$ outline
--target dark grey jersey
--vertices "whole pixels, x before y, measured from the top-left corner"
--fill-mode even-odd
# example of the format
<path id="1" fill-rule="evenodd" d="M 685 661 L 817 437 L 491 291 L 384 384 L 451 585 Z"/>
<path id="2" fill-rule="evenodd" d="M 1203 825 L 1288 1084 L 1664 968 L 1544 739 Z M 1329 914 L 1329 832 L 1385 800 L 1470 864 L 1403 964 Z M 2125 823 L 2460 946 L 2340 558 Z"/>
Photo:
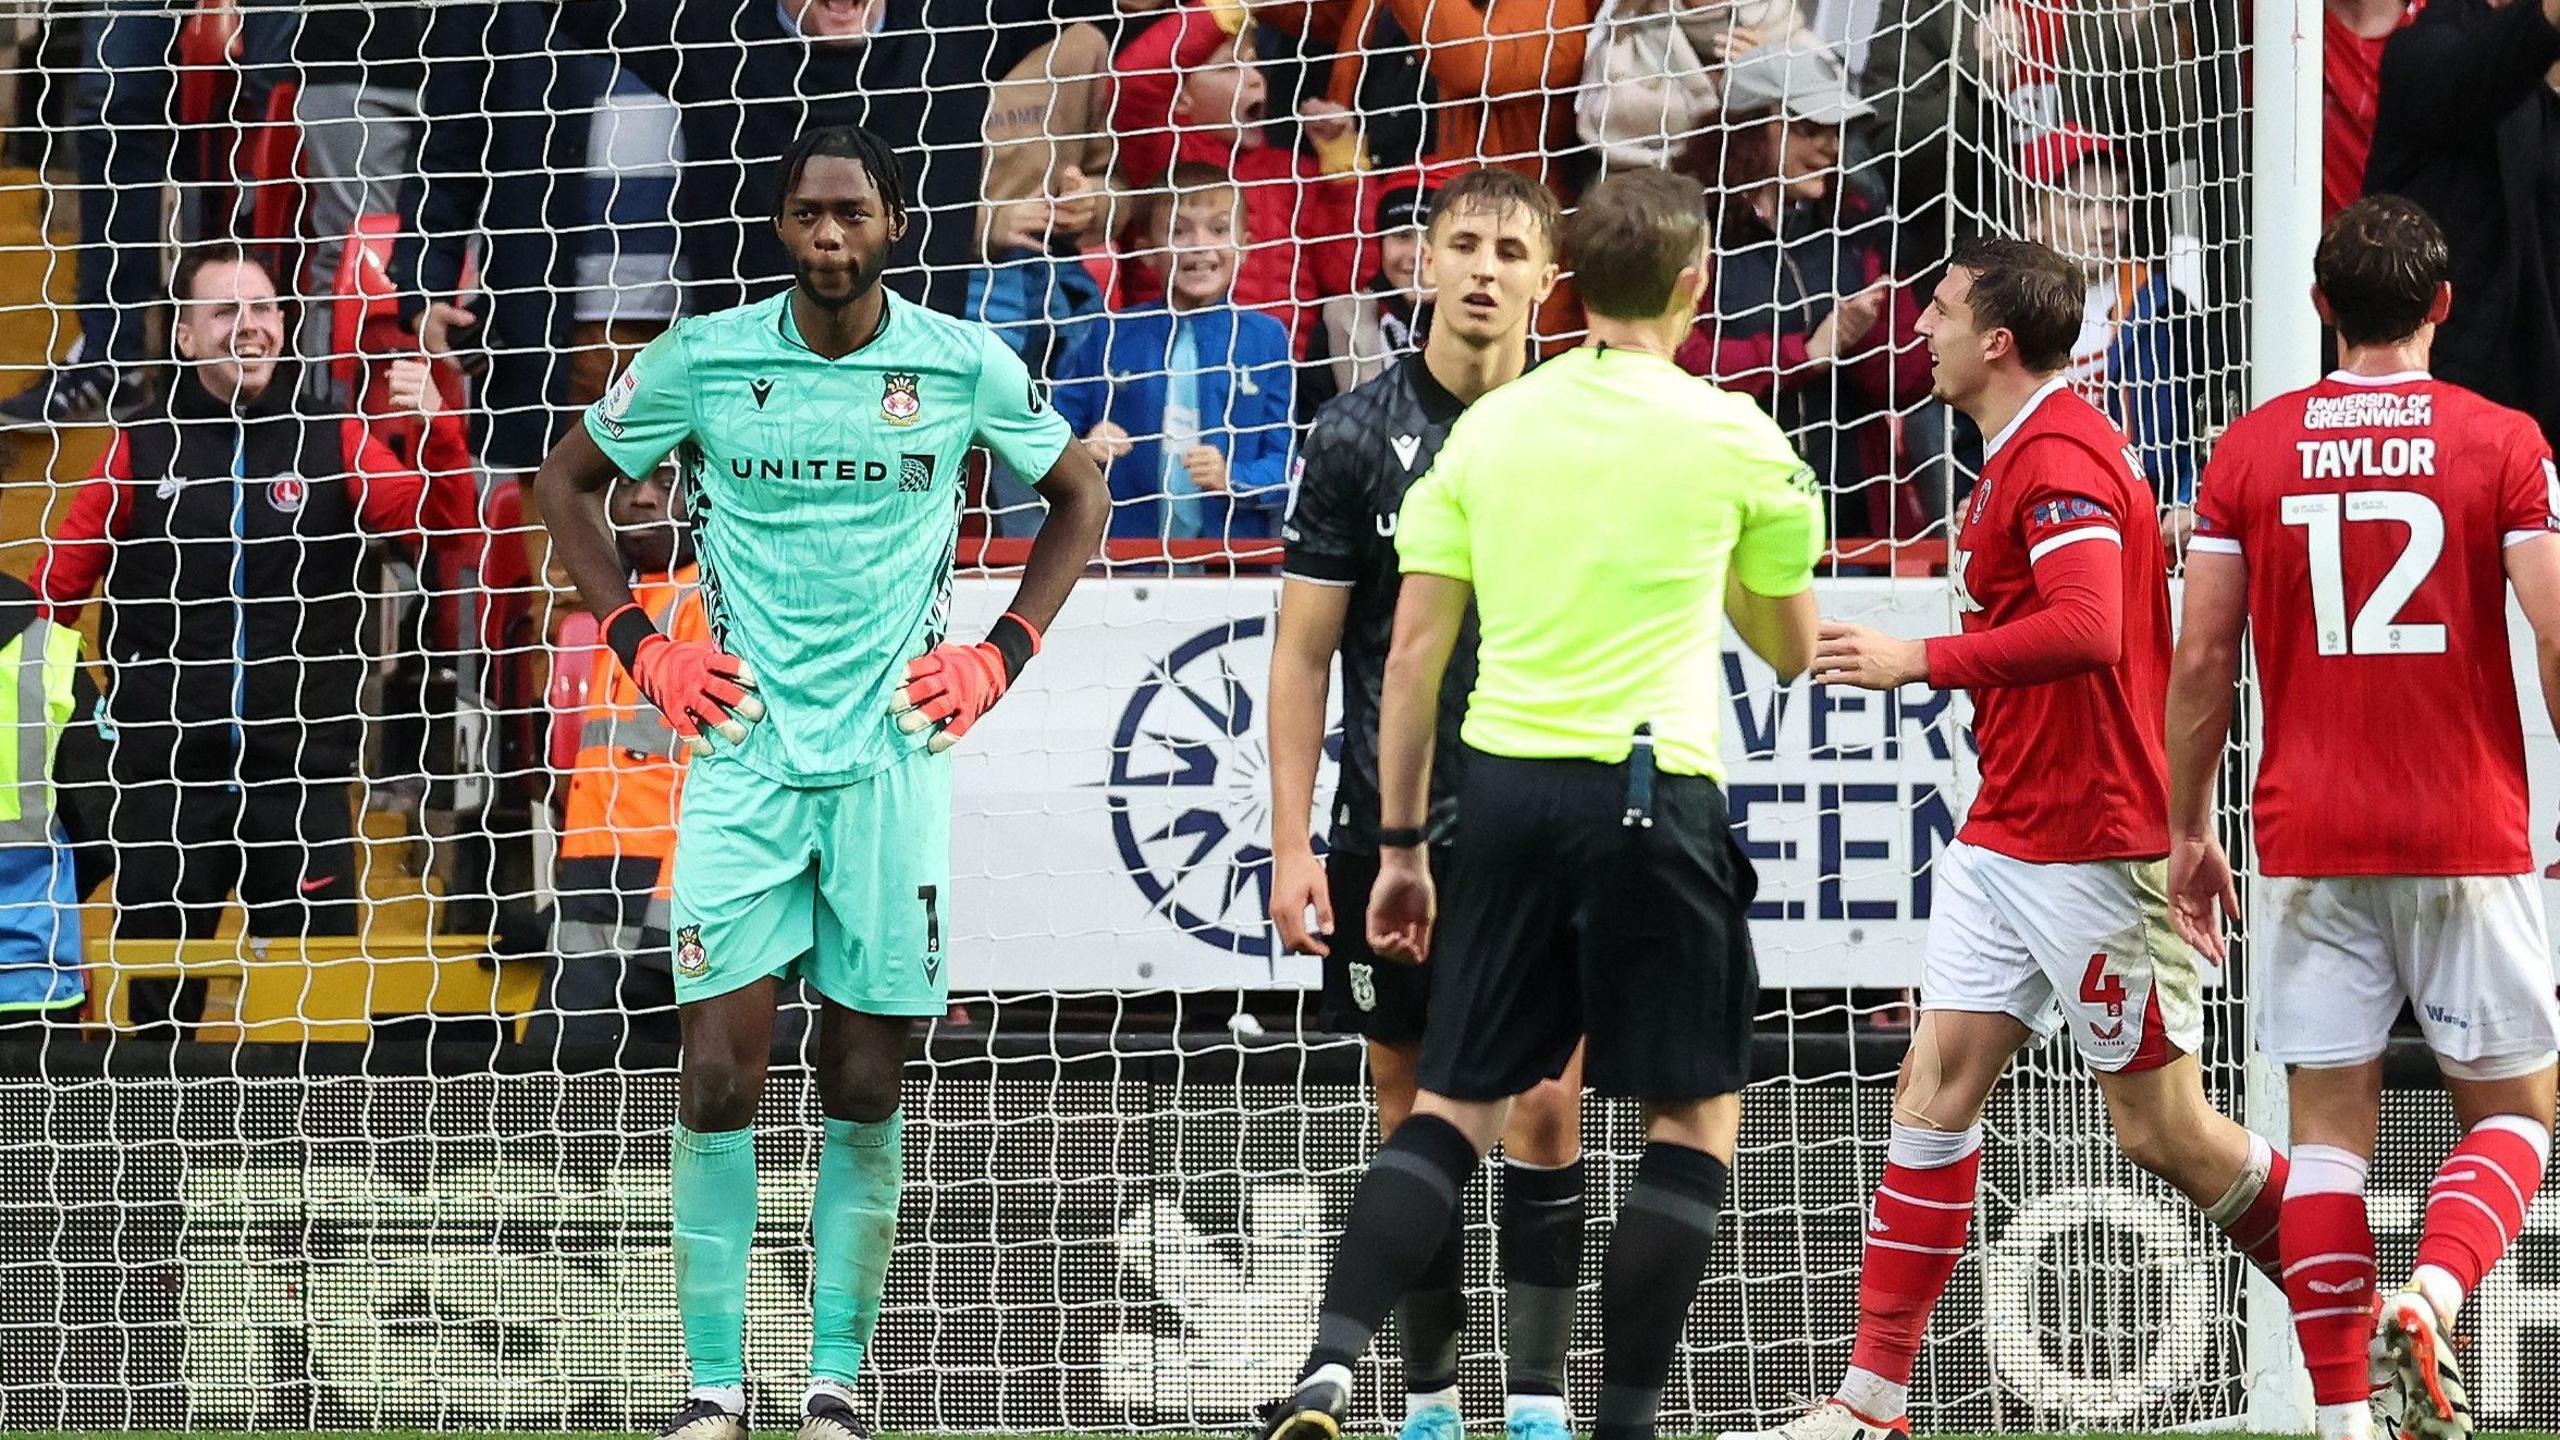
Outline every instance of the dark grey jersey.
<path id="1" fill-rule="evenodd" d="M 1341 643 L 1343 742 L 1329 844 L 1362 853 L 1374 851 L 1379 814 L 1378 733 L 1380 700 L 1401 580 L 1394 535 L 1404 494 L 1430 467 L 1464 404 L 1437 381 L 1417 353 L 1320 409 L 1301 451 L 1302 468 L 1283 533 L 1287 577 L 1350 590 Z M 1454 826 L 1456 789 L 1463 761 L 1458 732 L 1475 676 L 1477 636 L 1472 612 L 1451 661 L 1442 690 L 1429 826 L 1434 843 L 1446 842 Z"/>

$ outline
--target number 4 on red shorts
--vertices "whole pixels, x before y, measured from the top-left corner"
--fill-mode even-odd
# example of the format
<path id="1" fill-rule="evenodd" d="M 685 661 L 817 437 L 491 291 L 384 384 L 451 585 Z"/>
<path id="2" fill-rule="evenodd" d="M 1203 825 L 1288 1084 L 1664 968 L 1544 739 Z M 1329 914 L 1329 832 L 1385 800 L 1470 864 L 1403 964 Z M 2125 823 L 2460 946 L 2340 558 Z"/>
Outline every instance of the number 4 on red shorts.
<path id="1" fill-rule="evenodd" d="M 2101 953 L 2091 956 L 2080 987 L 2080 1002 L 2086 1005 L 2104 1005 L 2108 1016 L 2122 1016 L 2128 992 L 2121 978 L 2111 974 L 2106 969 L 2108 957 Z"/>

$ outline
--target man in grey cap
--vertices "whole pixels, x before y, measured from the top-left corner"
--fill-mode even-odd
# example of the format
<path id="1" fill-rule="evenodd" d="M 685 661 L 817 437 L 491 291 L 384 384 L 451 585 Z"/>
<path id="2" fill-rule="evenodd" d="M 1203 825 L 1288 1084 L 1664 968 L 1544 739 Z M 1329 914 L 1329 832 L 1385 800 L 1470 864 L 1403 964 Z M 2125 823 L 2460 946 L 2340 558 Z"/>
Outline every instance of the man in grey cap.
<path id="1" fill-rule="evenodd" d="M 1811 34 L 1763 44 L 1735 60 L 1726 78 L 1726 127 L 1691 148 L 1681 168 L 1722 199 L 1716 222 L 1716 274 L 1706 319 L 1678 357 L 1683 367 L 1754 396 L 1794 438 L 1831 498 L 1834 534 L 1898 534 L 1893 478 L 1898 474 L 1890 414 L 1918 414 L 1926 405 L 1929 381 L 1917 347 L 1918 302 L 1892 273 L 1891 229 L 1864 195 L 1842 192 L 1840 128 L 1869 114 L 1836 57 Z"/>

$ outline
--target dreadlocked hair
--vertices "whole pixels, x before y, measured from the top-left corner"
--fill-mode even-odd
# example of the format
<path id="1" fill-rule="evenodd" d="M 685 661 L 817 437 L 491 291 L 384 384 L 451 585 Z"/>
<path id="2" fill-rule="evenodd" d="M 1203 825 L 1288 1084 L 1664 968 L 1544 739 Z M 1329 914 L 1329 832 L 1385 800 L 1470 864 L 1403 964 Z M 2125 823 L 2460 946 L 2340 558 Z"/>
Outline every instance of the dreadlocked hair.
<path id="1" fill-rule="evenodd" d="M 803 132 L 778 158 L 779 175 L 774 200 L 774 211 L 778 217 L 812 157 L 849 158 L 864 166 L 892 219 L 905 216 L 908 209 L 908 193 L 905 178 L 897 158 L 886 141 L 871 131 L 857 126 L 829 126 Z"/>

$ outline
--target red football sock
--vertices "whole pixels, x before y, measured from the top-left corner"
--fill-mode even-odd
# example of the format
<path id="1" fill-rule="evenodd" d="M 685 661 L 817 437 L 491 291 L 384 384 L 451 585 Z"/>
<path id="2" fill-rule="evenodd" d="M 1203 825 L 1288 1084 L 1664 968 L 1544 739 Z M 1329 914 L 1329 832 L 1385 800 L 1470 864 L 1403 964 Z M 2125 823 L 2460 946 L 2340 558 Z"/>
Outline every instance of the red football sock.
<path id="1" fill-rule="evenodd" d="M 2496 1116 L 2477 1124 L 2448 1156 L 2432 1184 L 2416 1261 L 2417 1267 L 2435 1266 L 2451 1274 L 2466 1297 L 2490 1270 L 2521 1230 L 2528 1207 L 2541 1182 L 2551 1139 L 2539 1122 L 2519 1116 Z"/>
<path id="2" fill-rule="evenodd" d="M 2225 1234 L 2237 1251 L 2262 1273 L 2281 1287 L 2283 1263 L 2280 1248 L 2280 1218 L 2291 1167 L 2285 1155 L 2259 1136 L 2252 1135 L 2252 1161 L 2223 1203 L 2208 1212 L 2208 1216 Z M 2259 1186 L 2252 1194 L 2242 1187 L 2250 1177 L 2259 1177 Z"/>
<path id="3" fill-rule="evenodd" d="M 1927 1166 L 1890 1160 L 1875 1196 L 1867 1232 L 1860 1284 L 1859 1324 L 1851 1364 L 1897 1386 L 1908 1385 L 1934 1306 L 1949 1283 L 1965 1249 L 1974 1212 L 1980 1165 L 1979 1127 L 1958 1135 L 1894 1126 L 1894 1154 L 1899 1157 L 1940 1162 Z"/>
<path id="4" fill-rule="evenodd" d="M 2296 1146 L 2281 1215 L 2282 1279 L 2318 1404 L 2362 1403 L 2370 1396 L 2367 1349 L 2378 1299 L 2375 1282 L 2375 1245 L 2365 1206 L 2366 1161 L 2346 1150 L 2320 1145 Z"/>

